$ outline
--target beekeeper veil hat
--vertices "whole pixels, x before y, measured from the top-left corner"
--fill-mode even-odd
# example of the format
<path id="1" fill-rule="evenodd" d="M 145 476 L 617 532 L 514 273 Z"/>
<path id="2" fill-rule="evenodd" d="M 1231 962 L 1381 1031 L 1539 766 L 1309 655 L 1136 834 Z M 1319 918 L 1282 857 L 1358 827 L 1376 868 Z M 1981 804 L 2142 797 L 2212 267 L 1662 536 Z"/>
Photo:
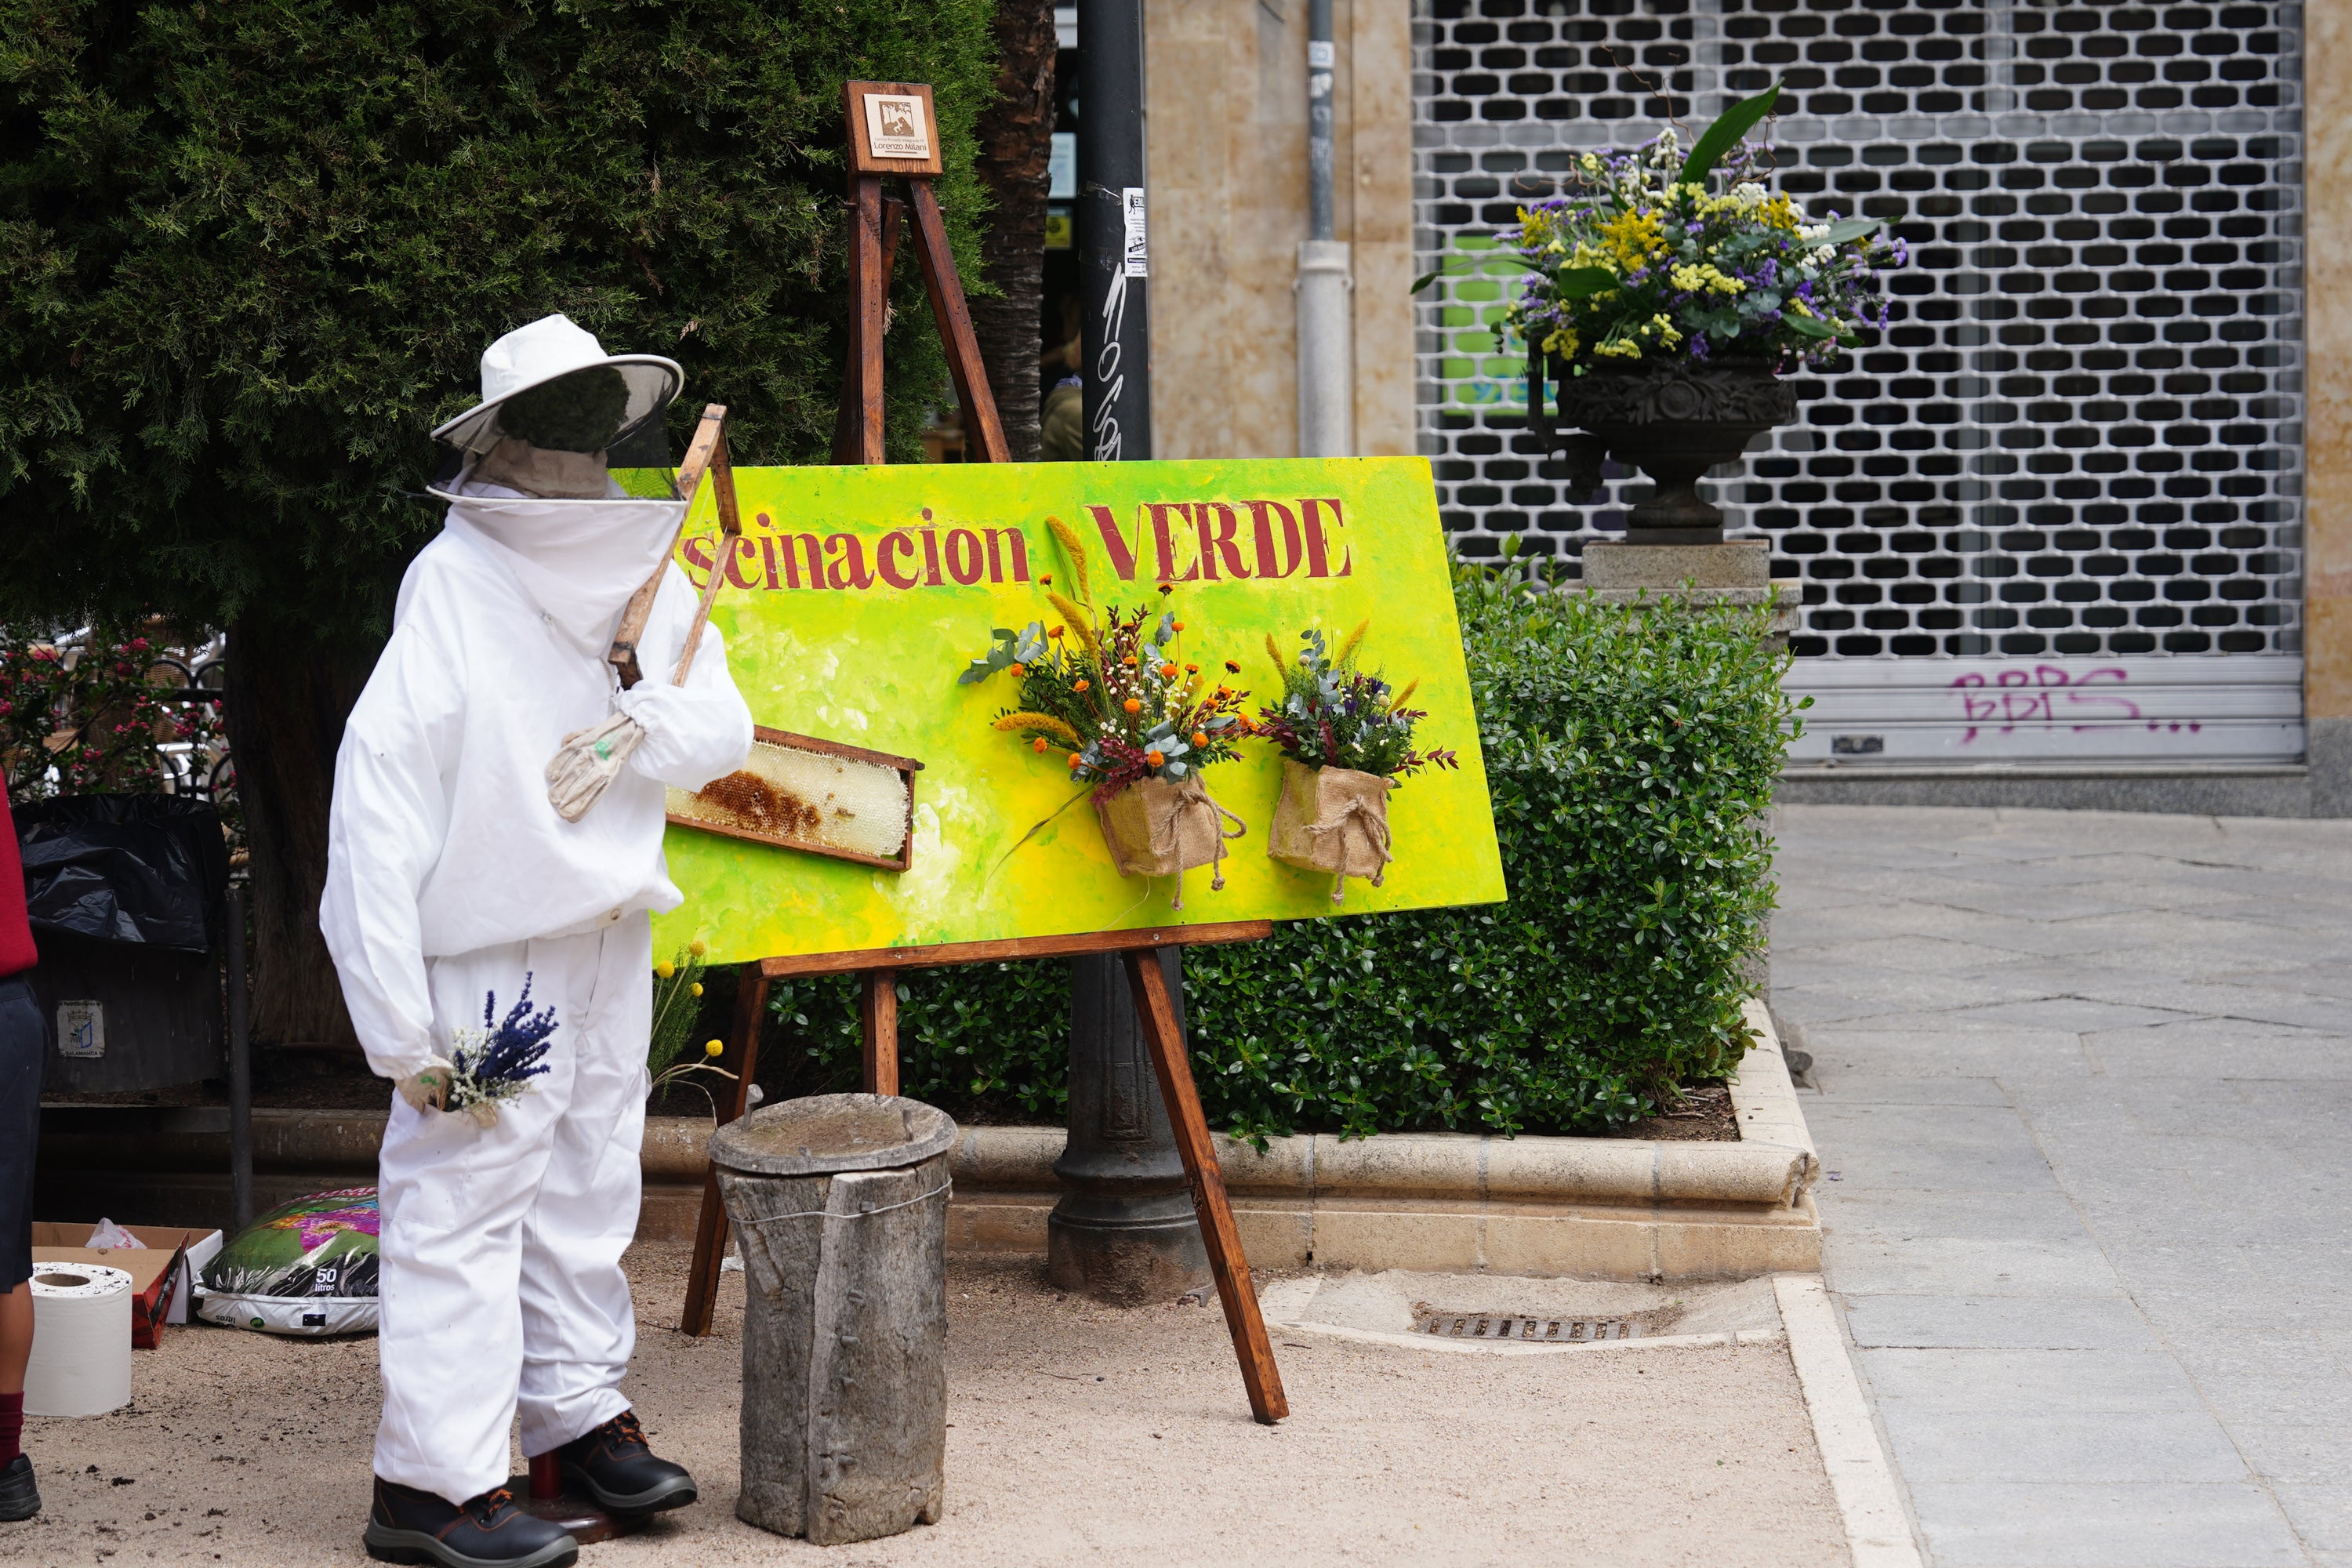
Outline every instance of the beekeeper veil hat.
<path id="1" fill-rule="evenodd" d="M 484 352 L 480 363 L 482 399 L 478 405 L 431 432 L 462 467 L 510 437 L 547 450 L 596 453 L 630 444 L 632 437 L 659 427 L 662 414 L 683 386 L 683 369 L 668 358 L 641 354 L 607 355 L 596 337 L 559 312 L 500 336 Z"/>

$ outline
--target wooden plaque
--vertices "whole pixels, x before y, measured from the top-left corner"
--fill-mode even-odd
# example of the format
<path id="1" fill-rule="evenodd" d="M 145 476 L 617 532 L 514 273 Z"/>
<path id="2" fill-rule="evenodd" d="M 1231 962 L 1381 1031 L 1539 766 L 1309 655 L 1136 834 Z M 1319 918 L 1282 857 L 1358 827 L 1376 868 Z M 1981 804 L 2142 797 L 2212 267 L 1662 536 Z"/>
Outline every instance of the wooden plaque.
<path id="1" fill-rule="evenodd" d="M 934 178 L 942 173 L 940 134 L 929 85 L 852 80 L 844 84 L 845 110 L 848 125 L 852 173 L 858 175 L 885 175 L 908 178 Z"/>

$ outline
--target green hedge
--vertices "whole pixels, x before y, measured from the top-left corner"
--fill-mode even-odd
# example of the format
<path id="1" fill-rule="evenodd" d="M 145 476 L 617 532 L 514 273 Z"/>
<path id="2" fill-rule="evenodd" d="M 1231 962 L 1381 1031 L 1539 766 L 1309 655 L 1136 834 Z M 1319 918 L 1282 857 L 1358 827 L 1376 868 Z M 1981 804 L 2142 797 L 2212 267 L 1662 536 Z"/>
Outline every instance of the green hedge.
<path id="1" fill-rule="evenodd" d="M 1760 823 L 1796 715 L 1778 684 L 1788 657 L 1765 640 L 1763 610 L 1620 608 L 1580 594 L 1529 594 L 1516 575 L 1464 566 L 1455 585 L 1510 900 L 1501 905 L 1289 922 L 1263 944 L 1191 951 L 1184 965 L 1195 1071 L 1212 1121 L 1237 1135 L 1453 1129 L 1547 1132 L 1596 1131 L 1647 1113 L 1675 1087 L 1722 1078 L 1746 1045 L 1740 1013 L 1745 963 L 1760 950 L 1772 898 L 1770 842 Z M 1001 1121 L 1059 1121 L 1066 1103 L 1069 970 L 1058 963 L 925 972 L 903 984 L 900 1026 L 906 1091 L 964 1115 Z M 782 984 L 772 1005 L 794 1043 L 775 1074 L 791 1093 L 855 1086 L 859 1054 L 855 994 L 846 978 Z"/>

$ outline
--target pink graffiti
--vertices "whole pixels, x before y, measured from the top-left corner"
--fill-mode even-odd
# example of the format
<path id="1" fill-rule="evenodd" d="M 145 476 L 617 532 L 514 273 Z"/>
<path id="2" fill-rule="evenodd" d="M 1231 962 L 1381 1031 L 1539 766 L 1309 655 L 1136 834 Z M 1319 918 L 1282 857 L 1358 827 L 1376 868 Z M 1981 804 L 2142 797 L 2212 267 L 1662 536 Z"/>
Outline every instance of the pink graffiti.
<path id="1" fill-rule="evenodd" d="M 2076 732 L 2114 726 L 2126 721 L 2144 721 L 2147 731 L 2199 731 L 2199 722 L 2144 721 L 2139 706 L 2116 689 L 2129 680 L 2128 672 L 2117 667 L 2102 667 L 2073 674 L 2062 668 L 2039 663 L 2031 669 L 2003 668 L 1989 682 L 1982 673 L 1963 674 L 1950 684 L 1959 694 L 1969 728 L 1960 740 L 1963 745 L 1974 741 L 1986 728 L 2006 735 L 2021 728 L 2066 728 Z"/>

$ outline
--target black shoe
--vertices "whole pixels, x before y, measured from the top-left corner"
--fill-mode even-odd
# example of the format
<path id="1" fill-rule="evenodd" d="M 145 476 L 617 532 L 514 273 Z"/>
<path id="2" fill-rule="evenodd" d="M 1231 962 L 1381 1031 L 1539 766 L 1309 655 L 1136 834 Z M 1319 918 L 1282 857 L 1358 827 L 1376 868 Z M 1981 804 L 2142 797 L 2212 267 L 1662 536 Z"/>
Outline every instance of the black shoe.
<path id="1" fill-rule="evenodd" d="M 653 1456 L 633 1411 L 626 1411 L 558 1449 L 565 1484 L 612 1513 L 644 1514 L 686 1506 L 698 1500 L 698 1486 L 685 1468 Z"/>
<path id="2" fill-rule="evenodd" d="M 494 1489 L 457 1506 L 432 1493 L 386 1481 L 375 1479 L 374 1501 L 363 1537 L 369 1556 L 380 1562 L 457 1568 L 571 1568 L 578 1555 L 578 1542 L 558 1525 L 520 1510 L 507 1488 Z"/>
<path id="3" fill-rule="evenodd" d="M 0 1468 L 0 1521 L 18 1521 L 33 1518 L 40 1512 L 42 1505 L 28 1457 L 21 1452 L 6 1466 Z"/>

